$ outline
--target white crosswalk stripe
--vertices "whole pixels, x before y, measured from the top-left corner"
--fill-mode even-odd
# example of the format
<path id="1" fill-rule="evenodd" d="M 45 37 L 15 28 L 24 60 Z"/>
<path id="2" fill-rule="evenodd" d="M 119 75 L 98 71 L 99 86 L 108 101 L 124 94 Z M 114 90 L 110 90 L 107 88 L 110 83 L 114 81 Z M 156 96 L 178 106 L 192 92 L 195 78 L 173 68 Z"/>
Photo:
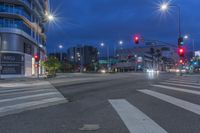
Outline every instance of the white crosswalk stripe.
<path id="1" fill-rule="evenodd" d="M 168 80 L 156 83 L 151 85 L 151 88 L 138 90 L 141 93 L 154 98 L 162 102 L 163 105 L 163 101 L 167 103 L 171 104 L 181 109 L 187 110 L 190 114 L 191 112 L 195 114 L 200 115 L 200 105 L 196 103 L 191 102 L 181 98 L 177 98 L 176 95 L 171 96 L 170 93 L 172 92 L 176 92 L 175 95 L 178 92 L 183 92 L 185 96 L 186 95 L 190 94 L 191 95 L 189 96 L 194 95 L 198 97 L 200 96 L 200 84 L 194 81 L 196 81 L 199 79 L 186 80 L 188 79 L 184 78 L 184 83 L 182 79 L 170 80 Z M 118 114 L 126 126 L 129 130 L 130 133 L 167 133 L 166 129 L 162 128 L 159 124 L 149 117 L 135 106 L 134 106 L 124 99 L 113 99 L 108 101 L 110 102 L 110 103 L 115 110 Z M 167 95 L 166 93 L 165 95 L 165 90 L 169 90 Z M 157 91 L 161 89 L 163 90 L 160 92 Z M 149 90 L 153 88 L 155 90 Z"/>
<path id="2" fill-rule="evenodd" d="M 200 95 L 200 91 L 191 90 L 189 89 L 184 89 L 175 87 L 160 85 L 152 85 L 152 86 L 166 89 L 178 91 L 183 92 L 189 93 L 197 95 Z"/>
<path id="3" fill-rule="evenodd" d="M 4 116 L 10 114 L 18 113 L 23 111 L 30 110 L 38 108 L 45 107 L 62 103 L 66 103 L 67 101 L 61 93 L 48 82 L 44 81 L 40 81 L 42 82 L 32 83 L 23 83 L 1 84 L 0 87 L 0 116 Z"/>
<path id="4" fill-rule="evenodd" d="M 184 109 L 190 111 L 199 115 L 200 115 L 200 105 L 196 104 L 183 100 L 167 95 L 153 91 L 149 90 L 144 89 L 146 90 L 137 90 L 148 95 L 152 96 L 161 100 L 169 103 Z"/>
<path id="5" fill-rule="evenodd" d="M 186 82 L 176 81 L 164 81 L 167 83 L 177 83 L 181 84 L 194 85 L 200 85 L 200 83 L 194 82 L 196 83 L 192 82 L 188 82 L 190 83 Z"/>
<path id="6" fill-rule="evenodd" d="M 174 79 L 170 79 L 167 81 L 172 82 L 184 82 L 188 83 L 186 82 L 195 83 L 200 83 L 200 81 L 198 80 L 186 80 Z"/>
<path id="7" fill-rule="evenodd" d="M 167 82 L 160 82 L 160 84 L 164 84 L 177 86 L 186 87 L 193 88 L 200 89 L 200 86 L 197 86 L 184 84 L 173 83 Z"/>
<path id="8" fill-rule="evenodd" d="M 130 133 L 167 133 L 167 131 L 166 131 L 150 118 L 137 108 L 136 107 L 132 105 L 124 99 L 118 99 L 114 100 L 109 100 L 109 101 L 118 114 L 125 124 L 128 129 L 129 129 Z"/>

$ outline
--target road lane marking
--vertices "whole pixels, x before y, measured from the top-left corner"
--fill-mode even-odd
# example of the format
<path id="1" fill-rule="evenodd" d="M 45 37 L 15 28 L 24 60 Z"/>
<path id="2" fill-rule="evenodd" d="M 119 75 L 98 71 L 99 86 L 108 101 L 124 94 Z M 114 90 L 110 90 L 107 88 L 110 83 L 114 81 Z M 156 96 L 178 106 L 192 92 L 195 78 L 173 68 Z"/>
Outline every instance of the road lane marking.
<path id="1" fill-rule="evenodd" d="M 174 87 L 162 85 L 150 85 L 152 86 L 166 89 L 178 91 L 183 92 L 189 93 L 197 95 L 200 95 L 200 91 L 191 90 L 187 89 L 185 89 Z"/>
<path id="2" fill-rule="evenodd" d="M 120 117 L 123 121 L 130 132 L 131 133 L 167 133 L 167 132 L 150 118 L 134 106 L 132 105 L 124 99 L 118 99 L 114 100 L 109 100 L 110 103 L 116 111 Z"/>
<path id="3" fill-rule="evenodd" d="M 170 103 L 174 105 L 182 108 L 186 110 L 190 111 L 199 115 L 200 115 L 200 105 L 188 102 L 188 101 L 183 100 L 167 95 L 153 91 L 149 90 L 144 89 L 146 90 L 138 90 L 138 91 L 143 93 L 154 97 L 164 101 Z"/>
<path id="4" fill-rule="evenodd" d="M 158 82 L 161 84 L 174 85 L 175 86 L 188 87 L 193 88 L 200 89 L 200 86 L 186 85 L 182 84 L 170 83 L 162 82 Z"/>

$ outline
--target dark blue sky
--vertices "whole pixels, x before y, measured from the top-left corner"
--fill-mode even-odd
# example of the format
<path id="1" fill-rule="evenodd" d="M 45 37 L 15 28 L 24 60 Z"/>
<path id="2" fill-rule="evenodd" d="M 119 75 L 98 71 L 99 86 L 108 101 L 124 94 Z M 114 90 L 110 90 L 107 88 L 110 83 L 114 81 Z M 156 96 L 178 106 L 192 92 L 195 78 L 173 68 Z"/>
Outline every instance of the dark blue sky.
<path id="1" fill-rule="evenodd" d="M 139 34 L 145 38 L 161 40 L 169 43 L 176 44 L 177 40 L 178 25 L 177 24 L 177 12 L 176 8 L 171 8 L 168 13 L 161 13 L 158 9 L 158 4 L 163 1 L 157 0 L 50 0 L 51 4 L 51 9 L 57 17 L 55 24 L 50 24 L 48 30 L 48 38 L 47 42 L 48 48 L 48 52 L 58 51 L 58 45 L 63 44 L 65 48 L 79 44 L 87 44 L 97 46 L 103 41 L 104 42 L 111 47 L 116 47 L 118 41 L 123 39 L 125 47 L 131 47 L 134 45 L 131 36 L 134 34 Z M 196 48 L 200 40 L 200 8 L 200 0 L 171 0 L 171 3 L 179 5 L 181 7 L 182 27 L 182 34 L 189 34 L 196 42 Z M 191 42 L 190 40 L 185 43 L 191 46 Z"/>

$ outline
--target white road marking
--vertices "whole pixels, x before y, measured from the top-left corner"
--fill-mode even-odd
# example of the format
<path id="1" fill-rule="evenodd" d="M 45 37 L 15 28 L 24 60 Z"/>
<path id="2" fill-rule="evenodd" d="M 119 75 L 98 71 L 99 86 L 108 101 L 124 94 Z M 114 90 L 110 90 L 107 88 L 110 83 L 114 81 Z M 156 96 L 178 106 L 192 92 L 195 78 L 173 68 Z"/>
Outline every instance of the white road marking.
<path id="1" fill-rule="evenodd" d="M 200 86 L 186 85 L 182 84 L 168 83 L 164 82 L 160 82 L 158 83 L 164 84 L 177 86 L 188 87 L 193 88 L 200 89 Z"/>
<path id="2" fill-rule="evenodd" d="M 39 90 L 43 89 L 44 90 L 49 88 L 53 88 L 50 86 L 46 86 L 48 87 L 43 88 L 45 87 L 36 88 L 36 87 L 25 88 L 21 89 L 16 88 L 4 90 L 0 90 L 0 94 L 5 93 L 16 92 L 20 92 L 34 90 Z"/>
<path id="3" fill-rule="evenodd" d="M 50 89 L 43 89 L 45 90 L 39 89 L 41 90 L 33 90 L 27 91 L 17 92 L 13 92 L 0 94 L 0 96 L 6 96 L 11 95 L 22 94 L 31 93 L 42 92 L 40 93 L 44 92 L 48 92 L 46 91 L 50 92 L 51 91 L 52 92 L 56 90 Z"/>
<path id="4" fill-rule="evenodd" d="M 198 83 L 198 80 L 188 80 L 190 79 L 186 80 L 176 79 L 170 79 L 166 81 L 171 81 L 182 82 L 189 83 L 187 82 L 192 83 Z"/>
<path id="5" fill-rule="evenodd" d="M 51 98 L 47 99 L 43 99 L 39 101 L 35 101 L 23 103 L 13 105 L 9 106 L 5 106 L 0 108 L 0 116 L 3 116 L 7 114 L 11 114 L 27 110 L 36 108 L 41 107 L 46 107 L 52 103 L 54 102 L 58 103 L 61 102 L 63 103 L 68 102 L 63 98 Z"/>
<path id="6" fill-rule="evenodd" d="M 187 89 L 185 89 L 174 87 L 162 85 L 152 85 L 152 86 L 166 89 L 178 91 L 189 93 L 197 95 L 200 95 L 200 91 L 191 90 Z"/>
<path id="7" fill-rule="evenodd" d="M 129 129 L 130 133 L 167 133 L 166 131 L 151 119 L 146 115 L 134 106 L 132 105 L 124 99 L 118 99 L 114 100 L 109 100 L 109 101 L 113 107 L 119 115 L 125 124 L 128 129 Z"/>
<path id="8" fill-rule="evenodd" d="M 166 81 L 164 82 L 171 83 L 177 83 L 182 84 L 193 85 L 200 86 L 200 83 L 188 82 L 190 83 L 186 82 L 174 81 Z M 162 83 L 162 82 L 161 81 L 161 83 Z"/>
<path id="9" fill-rule="evenodd" d="M 26 82 L 28 83 L 4 83 L 0 84 L 0 87 L 8 88 L 9 87 L 25 87 L 34 86 L 32 85 L 36 86 L 47 85 L 51 84 L 48 82 L 36 82 L 32 83 Z"/>
<path id="10" fill-rule="evenodd" d="M 60 95 L 58 94 L 62 95 L 60 93 L 56 92 L 48 92 L 50 93 L 45 93 L 41 94 L 31 95 L 19 97 L 12 98 L 8 99 L 4 99 L 0 100 L 0 103 L 5 102 L 12 101 L 25 99 L 37 97 L 44 96 L 48 96 L 57 94 Z"/>
<path id="11" fill-rule="evenodd" d="M 183 100 L 167 95 L 153 91 L 149 90 L 144 89 L 146 90 L 137 90 L 143 93 L 154 97 L 164 101 L 170 103 L 174 105 L 182 108 L 186 110 L 190 111 L 199 115 L 200 115 L 200 105 L 199 105 L 192 103 L 191 103 L 187 101 Z"/>

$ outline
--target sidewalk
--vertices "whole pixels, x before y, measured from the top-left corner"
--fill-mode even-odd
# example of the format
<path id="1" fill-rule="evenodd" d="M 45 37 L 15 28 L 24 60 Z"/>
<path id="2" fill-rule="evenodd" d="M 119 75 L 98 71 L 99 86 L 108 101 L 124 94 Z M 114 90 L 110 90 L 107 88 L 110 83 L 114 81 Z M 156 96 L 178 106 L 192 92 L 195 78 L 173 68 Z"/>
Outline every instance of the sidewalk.
<path id="1" fill-rule="evenodd" d="M 43 81 L 49 81 L 63 79 L 68 79 L 72 80 L 73 79 L 78 79 L 76 78 L 80 79 L 92 77 L 98 77 L 103 75 L 99 74 L 93 74 L 89 73 L 91 74 L 85 73 L 57 73 L 57 76 L 53 78 L 45 78 L 45 76 L 40 76 L 38 80 L 38 78 L 34 76 L 30 77 L 24 77 L 8 78 L 4 78 L 0 79 L 0 83 L 6 83 L 21 82 L 28 82 Z"/>

